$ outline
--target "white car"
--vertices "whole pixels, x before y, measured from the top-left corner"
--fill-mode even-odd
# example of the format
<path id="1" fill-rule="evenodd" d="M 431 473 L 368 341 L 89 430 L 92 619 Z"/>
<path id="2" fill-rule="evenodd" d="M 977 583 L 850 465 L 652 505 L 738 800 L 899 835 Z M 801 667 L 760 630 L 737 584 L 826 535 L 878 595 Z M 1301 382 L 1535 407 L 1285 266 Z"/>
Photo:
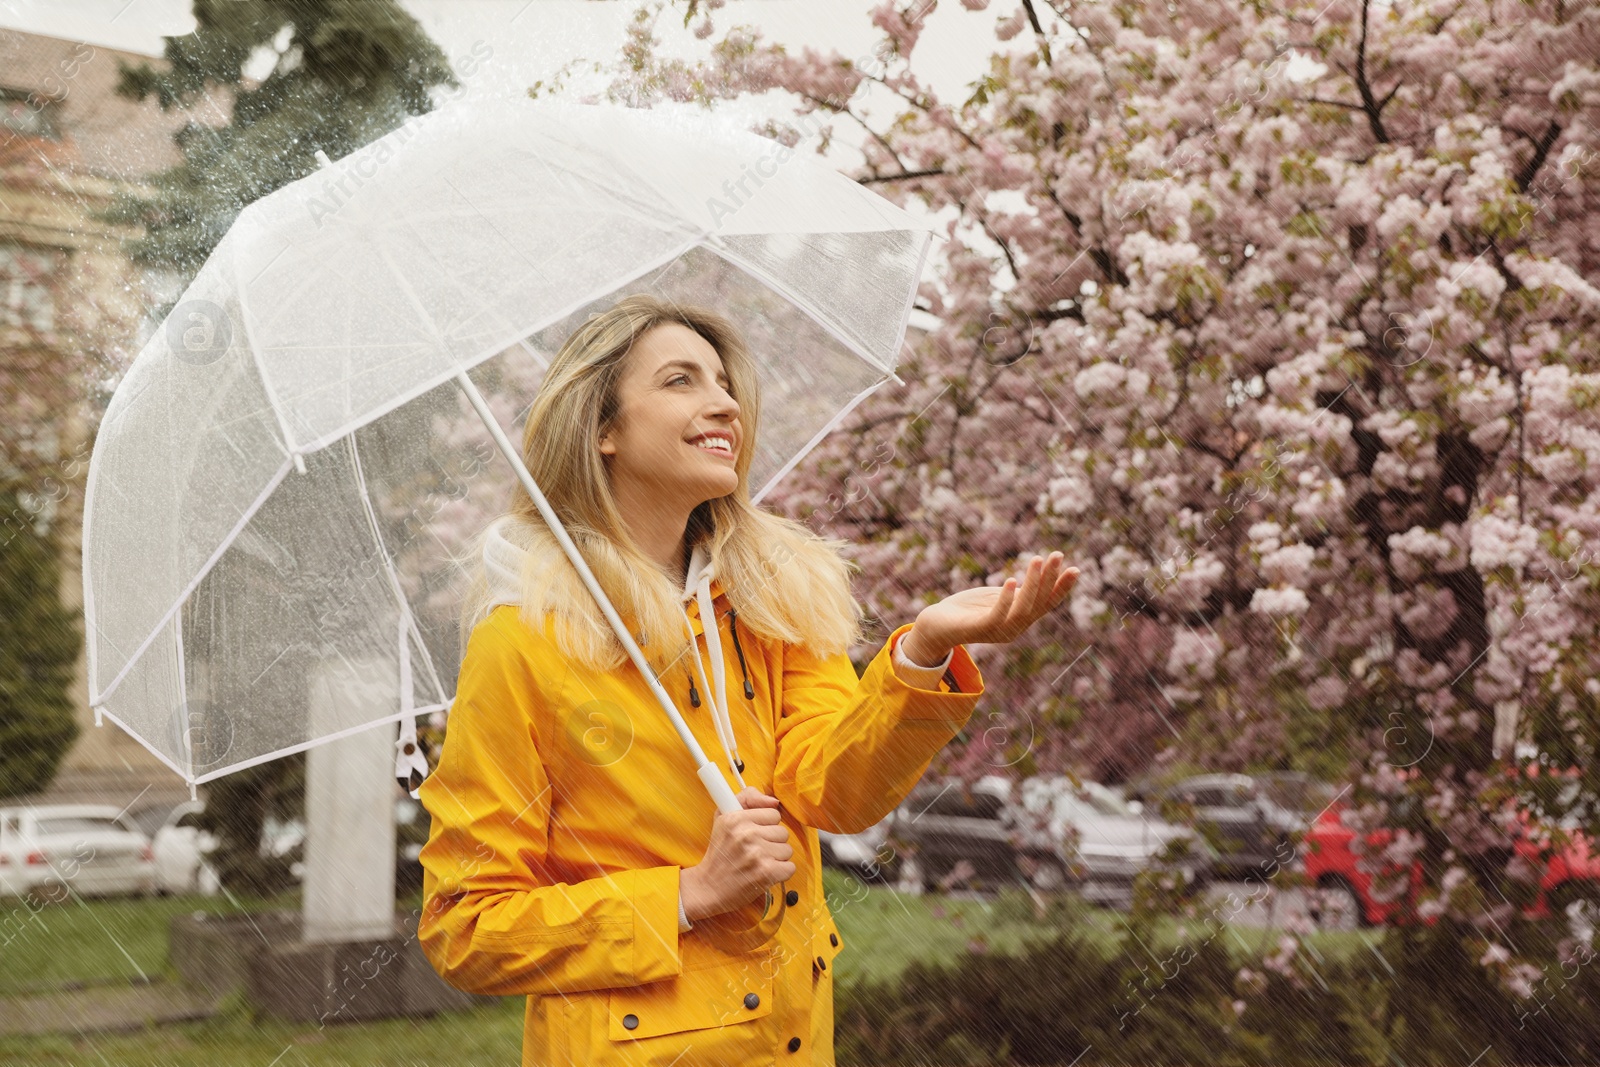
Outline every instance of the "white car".
<path id="1" fill-rule="evenodd" d="M 1163 856 L 1172 845 L 1182 842 L 1184 854 L 1173 870 L 1188 887 L 1197 887 L 1209 879 L 1217 852 L 1191 829 L 1165 822 L 1124 799 L 1118 791 L 1090 780 L 1076 783 L 1062 775 L 1039 775 L 1024 780 L 1019 791 L 1016 820 L 1022 831 L 1022 853 L 1028 858 L 1035 887 L 1045 891 L 1074 881 L 1085 899 L 1124 908 L 1131 902 L 1134 878 L 1143 871 L 1164 865 Z"/>
<path id="2" fill-rule="evenodd" d="M 890 853 L 884 847 L 888 835 L 889 817 L 856 834 L 839 834 L 819 829 L 818 834 L 821 857 L 824 865 L 844 870 L 853 874 L 862 881 L 881 881 L 886 879 L 885 863 Z"/>
<path id="3" fill-rule="evenodd" d="M 198 819 L 205 806 L 202 800 L 182 802 L 174 808 L 153 835 L 152 845 L 157 871 L 157 884 L 161 893 L 215 895 L 220 891 L 220 878 L 208 858 L 219 842 L 216 835 L 198 826 Z"/>
<path id="4" fill-rule="evenodd" d="M 0 807 L 0 894 L 20 896 L 27 894 L 58 902 L 72 896 L 86 897 L 125 894 L 149 894 L 155 892 L 157 875 L 150 839 L 119 809 L 109 805 L 59 804 L 38 806 Z"/>

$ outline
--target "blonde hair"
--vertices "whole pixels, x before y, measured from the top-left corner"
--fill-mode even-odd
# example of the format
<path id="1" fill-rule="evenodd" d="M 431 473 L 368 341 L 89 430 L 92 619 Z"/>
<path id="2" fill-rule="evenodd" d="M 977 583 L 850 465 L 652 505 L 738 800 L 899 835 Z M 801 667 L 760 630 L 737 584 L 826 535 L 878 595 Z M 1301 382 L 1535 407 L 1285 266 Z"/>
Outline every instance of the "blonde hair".
<path id="1" fill-rule="evenodd" d="M 728 495 L 703 502 L 689 516 L 686 545 L 704 544 L 739 623 L 765 638 L 802 646 L 821 657 L 835 654 L 863 641 L 863 611 L 850 592 L 853 564 L 840 554 L 849 541 L 821 538 L 805 525 L 763 510 L 751 502 L 748 478 L 761 417 L 756 365 L 737 327 L 717 312 L 640 295 L 627 296 L 574 331 L 549 366 L 527 417 L 522 446 L 523 461 L 610 600 L 658 673 L 686 654 L 691 646 L 674 577 L 643 553 L 626 529 L 597 443 L 619 416 L 619 383 L 634 342 L 655 326 L 676 322 L 699 333 L 720 355 L 745 432 L 742 452 L 736 459 L 737 487 Z M 513 493 L 504 535 L 527 551 L 521 576 L 521 618 L 540 635 L 552 620 L 558 647 L 566 657 L 596 671 L 612 671 L 628 660 L 626 651 L 519 480 Z M 487 527 L 469 548 L 475 578 L 460 612 L 462 651 L 473 628 L 489 614 L 489 589 L 481 558 Z"/>

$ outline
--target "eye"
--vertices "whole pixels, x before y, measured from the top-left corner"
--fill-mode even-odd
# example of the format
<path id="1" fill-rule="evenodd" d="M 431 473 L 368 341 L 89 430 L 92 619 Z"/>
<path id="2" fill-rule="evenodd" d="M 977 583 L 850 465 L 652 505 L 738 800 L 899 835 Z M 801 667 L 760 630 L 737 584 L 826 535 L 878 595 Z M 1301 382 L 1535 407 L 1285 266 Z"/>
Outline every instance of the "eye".
<path id="1" fill-rule="evenodd" d="M 687 382 L 689 380 L 687 374 L 680 374 L 670 379 L 667 384 L 673 384 L 679 381 L 683 381 Z"/>

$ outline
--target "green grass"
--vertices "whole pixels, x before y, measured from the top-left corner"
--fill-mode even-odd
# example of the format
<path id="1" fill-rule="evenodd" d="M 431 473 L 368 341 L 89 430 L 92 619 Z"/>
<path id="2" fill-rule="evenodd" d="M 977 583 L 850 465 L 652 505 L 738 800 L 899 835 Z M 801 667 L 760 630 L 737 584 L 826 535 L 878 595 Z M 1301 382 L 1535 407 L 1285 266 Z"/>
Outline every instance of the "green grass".
<path id="1" fill-rule="evenodd" d="M 242 997 L 234 997 L 217 1017 L 200 1022 L 168 1025 L 142 1033 L 0 1041 L 0 1062 L 24 1064 L 113 1064 L 131 1067 L 209 1067 L 220 1062 L 287 1067 L 398 1064 L 501 1065 L 519 1062 L 525 998 L 512 997 L 468 1011 L 415 1019 L 323 1026 L 254 1019 Z M 1075 933 L 1113 954 L 1124 937 L 1125 916 L 1064 897 L 1052 902 L 1042 921 L 1021 889 L 1004 891 L 997 900 L 953 899 L 939 895 L 903 896 L 885 888 L 865 886 L 839 871 L 824 871 L 824 888 L 844 945 L 834 964 L 841 988 L 861 981 L 886 982 L 916 959 L 948 966 L 976 947 L 993 952 L 1015 951 L 1031 941 Z M 219 913 L 300 907 L 297 891 L 273 899 L 157 898 L 71 902 L 26 915 L 22 925 L 6 927 L 9 943 L 0 938 L 0 994 L 36 991 L 82 982 L 124 981 L 174 976 L 166 960 L 167 926 L 171 916 L 196 909 Z M 1241 962 L 1271 948 L 1278 936 L 1268 931 L 1226 927 L 1217 935 Z M 1313 950 L 1333 957 L 1361 951 L 1379 936 L 1377 930 L 1358 933 L 1317 933 L 1306 940 Z M 1212 932 L 1208 924 L 1162 919 L 1149 947 L 1157 953 Z M 399 901 L 399 907 L 419 907 L 419 893 Z"/>
<path id="2" fill-rule="evenodd" d="M 0 995 L 47 991 L 72 984 L 138 980 L 172 974 L 167 965 L 167 942 L 170 919 L 193 910 L 224 914 L 279 908 L 299 910 L 299 889 L 274 899 L 200 896 L 90 899 L 74 898 L 59 904 L 32 906 L 17 897 L 0 897 Z"/>
<path id="3" fill-rule="evenodd" d="M 1057 905 L 1041 922 L 1034 918 L 1032 902 L 1022 890 L 1003 890 L 998 900 L 953 899 L 937 894 L 908 896 L 880 886 L 864 886 L 843 872 L 829 868 L 824 871 L 825 896 L 841 933 L 842 949 L 834 964 L 841 984 L 857 980 L 880 982 L 893 978 L 916 960 L 947 966 L 969 952 L 974 943 L 994 952 L 1016 951 L 1029 941 L 1056 937 L 1066 928 L 1061 924 L 1063 908 Z M 1084 912 L 1079 930 L 1094 941 L 1109 946 L 1114 939 L 1116 918 L 1108 911 L 1072 908 Z"/>
<path id="4" fill-rule="evenodd" d="M 329 1026 L 250 1020 L 248 1009 L 239 1003 L 226 1013 L 202 1022 L 173 1024 L 139 1034 L 44 1038 L 25 1041 L 0 1041 L 0 1062 L 33 1065 L 116 1065 L 120 1067 L 215 1067 L 219 1064 L 284 1067 L 378 1067 L 436 1065 L 452 1067 L 506 1067 L 520 1062 L 524 999 L 517 996 L 471 1010 L 428 1017 Z"/>
<path id="5" fill-rule="evenodd" d="M 1020 889 L 1003 889 L 995 900 L 955 899 L 936 894 L 909 897 L 879 886 L 865 887 L 839 870 L 824 870 L 825 894 L 845 944 L 835 964 L 840 982 L 891 980 L 916 959 L 946 967 L 968 952 L 974 942 L 989 952 L 1014 952 L 1029 942 L 1076 934 L 1111 955 L 1126 936 L 1127 920 L 1123 913 L 1087 905 L 1070 896 L 1053 899 L 1042 917 L 1037 916 L 1031 898 Z M 1206 921 L 1161 918 L 1148 947 L 1159 953 L 1215 935 L 1240 964 L 1273 950 L 1281 932 Z M 1380 930 L 1352 932 L 1317 931 L 1302 941 L 1312 953 L 1340 959 L 1366 950 L 1383 936 Z"/>

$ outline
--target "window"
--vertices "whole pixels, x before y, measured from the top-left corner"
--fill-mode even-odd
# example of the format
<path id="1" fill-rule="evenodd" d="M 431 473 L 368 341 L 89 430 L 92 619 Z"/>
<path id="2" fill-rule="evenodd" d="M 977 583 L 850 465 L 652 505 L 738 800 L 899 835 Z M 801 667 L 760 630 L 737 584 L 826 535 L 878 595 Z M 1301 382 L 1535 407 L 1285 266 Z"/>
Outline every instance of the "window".
<path id="1" fill-rule="evenodd" d="M 15 88 L 0 87 L 0 128 L 17 135 L 60 139 L 56 120 L 58 102 L 29 91 Z"/>
<path id="2" fill-rule="evenodd" d="M 59 264 L 55 252 L 37 250 L 15 245 L 0 245 L 0 329 L 21 328 L 43 334 L 49 334 L 54 328 L 54 305 L 51 284 Z"/>
<path id="3" fill-rule="evenodd" d="M 48 835 L 127 830 L 125 826 L 112 816 L 58 816 L 37 820 L 37 834 Z"/>

